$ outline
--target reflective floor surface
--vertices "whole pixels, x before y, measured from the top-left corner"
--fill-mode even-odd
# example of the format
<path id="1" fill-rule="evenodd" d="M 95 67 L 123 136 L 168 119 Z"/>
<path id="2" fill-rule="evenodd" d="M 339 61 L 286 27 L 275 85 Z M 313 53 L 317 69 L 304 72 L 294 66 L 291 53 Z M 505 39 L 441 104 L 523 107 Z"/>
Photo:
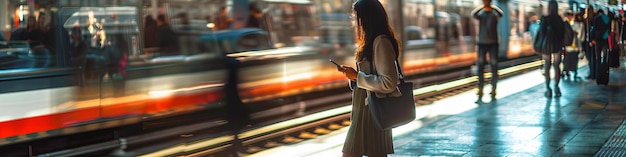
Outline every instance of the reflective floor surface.
<path id="1" fill-rule="evenodd" d="M 563 79 L 560 86 L 563 96 L 548 98 L 544 96 L 545 86 L 541 72 L 537 70 L 517 76 L 501 80 L 498 86 L 498 95 L 494 101 L 487 97 L 483 98 L 484 104 L 475 104 L 476 96 L 474 90 L 436 101 L 429 105 L 423 105 L 416 108 L 418 116 L 415 122 L 393 129 L 395 154 L 388 155 L 392 157 L 435 156 L 592 156 L 605 156 L 607 150 L 617 150 L 619 154 L 626 151 L 625 147 L 616 148 L 615 145 L 624 146 L 625 129 L 616 130 L 622 125 L 626 115 L 626 69 L 611 69 L 611 83 L 607 86 L 597 86 L 595 81 L 583 79 Z M 323 136 L 295 144 L 277 147 L 251 155 L 253 157 L 287 156 L 325 157 L 341 156 L 341 150 L 347 131 L 347 127 Z M 580 68 L 579 77 L 585 76 L 587 72 L 586 68 Z M 622 143 L 609 143 L 610 139 L 621 139 Z"/>

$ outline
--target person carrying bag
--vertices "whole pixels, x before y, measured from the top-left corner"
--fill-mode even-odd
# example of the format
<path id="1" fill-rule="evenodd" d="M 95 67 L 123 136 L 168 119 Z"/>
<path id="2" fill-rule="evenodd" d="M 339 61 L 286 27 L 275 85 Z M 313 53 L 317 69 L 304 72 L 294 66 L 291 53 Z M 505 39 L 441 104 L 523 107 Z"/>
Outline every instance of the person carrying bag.
<path id="1" fill-rule="evenodd" d="M 344 65 L 338 65 L 337 70 L 343 73 L 350 82 L 352 90 L 352 104 L 351 121 L 342 150 L 344 157 L 360 157 L 364 155 L 371 157 L 381 157 L 394 153 L 392 135 L 392 128 L 406 123 L 415 119 L 415 105 L 412 92 L 412 84 L 406 82 L 401 78 L 398 60 L 401 51 L 397 38 L 390 25 L 387 14 L 382 4 L 377 0 L 357 0 L 353 6 L 353 19 L 358 47 L 355 54 L 356 68 Z M 389 119 L 384 119 L 398 115 L 397 110 L 407 111 L 406 117 L 397 117 Z M 393 100 L 406 98 L 406 101 Z M 408 108 L 397 107 L 400 105 L 404 106 Z"/>
<path id="2" fill-rule="evenodd" d="M 533 46 L 536 51 L 542 56 L 543 62 L 543 67 L 546 90 L 543 96 L 550 97 L 554 94 L 555 97 L 560 97 L 561 94 L 559 86 L 561 74 L 560 66 L 562 57 L 562 53 L 565 45 L 572 43 L 573 34 L 568 23 L 562 22 L 564 21 L 558 13 L 558 4 L 555 0 L 548 1 L 548 15 L 543 17 L 542 18 L 539 32 Z M 550 85 L 551 79 L 550 69 L 554 68 L 554 93 L 552 92 L 552 88 Z M 570 39 L 565 40 L 567 33 Z M 570 29 L 570 33 L 566 32 L 566 29 Z"/>
<path id="3" fill-rule="evenodd" d="M 563 46 L 558 45 L 554 42 L 552 41 L 555 41 L 555 36 L 553 32 L 550 31 L 553 29 L 550 25 L 546 25 L 544 22 L 541 26 L 533 44 L 533 47 L 536 53 L 540 55 L 545 54 L 549 54 L 553 52 L 559 51 L 558 49 Z M 546 17 L 544 15 L 541 19 L 541 21 L 544 21 Z"/>

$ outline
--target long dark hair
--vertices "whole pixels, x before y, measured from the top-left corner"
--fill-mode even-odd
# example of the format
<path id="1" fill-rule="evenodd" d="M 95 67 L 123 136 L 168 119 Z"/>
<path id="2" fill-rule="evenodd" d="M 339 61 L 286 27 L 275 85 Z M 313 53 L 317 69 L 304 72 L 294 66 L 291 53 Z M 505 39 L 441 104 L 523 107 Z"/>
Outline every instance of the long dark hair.
<path id="1" fill-rule="evenodd" d="M 558 5 L 557 1 L 553 0 L 552 0 L 548 2 L 548 9 L 549 15 L 559 16 L 558 15 Z"/>
<path id="2" fill-rule="evenodd" d="M 384 8 L 381 3 L 377 0 L 357 0 L 353 5 L 353 13 L 356 19 L 354 19 L 356 23 L 355 27 L 361 29 L 357 29 L 356 35 L 358 47 L 356 51 L 356 60 L 359 61 L 365 59 L 372 62 L 373 50 L 373 43 L 375 38 L 380 35 L 385 35 L 390 38 L 396 55 L 396 59 L 398 56 L 399 58 L 400 46 L 394 32 L 389 23 L 388 16 Z"/>

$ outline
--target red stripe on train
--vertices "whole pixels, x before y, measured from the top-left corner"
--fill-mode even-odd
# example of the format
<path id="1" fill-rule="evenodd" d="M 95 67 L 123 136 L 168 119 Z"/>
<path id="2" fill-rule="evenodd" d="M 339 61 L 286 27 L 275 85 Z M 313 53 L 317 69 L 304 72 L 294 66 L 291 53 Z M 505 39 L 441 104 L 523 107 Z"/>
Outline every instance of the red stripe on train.
<path id="1" fill-rule="evenodd" d="M 126 103 L 122 103 L 97 107 L 93 107 L 83 108 L 65 112 L 39 116 L 32 117 L 0 122 L 0 138 L 4 138 L 23 135 L 40 132 L 70 127 L 79 123 L 93 121 L 102 118 L 112 118 L 124 116 L 135 115 L 152 114 L 173 109 L 179 109 L 196 106 L 199 104 L 204 104 L 217 101 L 222 95 L 219 91 L 212 91 L 210 92 L 201 92 L 190 94 L 178 95 L 156 99 L 142 100 Z"/>

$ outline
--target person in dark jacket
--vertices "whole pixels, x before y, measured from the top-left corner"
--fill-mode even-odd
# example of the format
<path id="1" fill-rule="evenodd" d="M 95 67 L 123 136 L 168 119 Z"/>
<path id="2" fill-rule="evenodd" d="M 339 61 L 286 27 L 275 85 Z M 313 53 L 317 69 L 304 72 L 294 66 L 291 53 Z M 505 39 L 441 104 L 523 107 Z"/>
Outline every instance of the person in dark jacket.
<path id="1" fill-rule="evenodd" d="M 547 97 L 551 97 L 553 93 L 550 84 L 551 79 L 550 70 L 551 66 L 554 70 L 555 77 L 554 92 L 554 96 L 558 97 L 561 96 L 559 85 L 561 74 L 560 65 L 562 57 L 562 52 L 564 48 L 564 34 L 565 24 L 563 19 L 558 13 L 558 5 L 556 1 L 552 0 L 548 4 L 548 10 L 549 12 L 547 16 L 543 17 L 542 22 L 540 27 L 541 31 L 545 32 L 548 37 L 548 44 L 551 49 L 542 52 L 542 57 L 544 61 L 545 83 L 547 89 L 544 95 Z"/>
<path id="2" fill-rule="evenodd" d="M 498 26 L 498 21 L 503 15 L 503 11 L 497 7 L 491 5 L 491 0 L 483 0 L 483 6 L 480 6 L 473 10 L 471 14 L 475 19 L 479 21 L 478 44 L 477 64 L 478 86 L 478 93 L 477 91 L 478 99 L 477 103 L 481 103 L 482 101 L 484 82 L 484 67 L 487 60 L 486 57 L 489 52 L 489 56 L 492 74 L 491 84 L 492 86 L 491 97 L 495 98 L 496 94 L 496 90 L 498 79 L 498 57 L 499 45 Z"/>
<path id="3" fill-rule="evenodd" d="M 166 19 L 165 15 L 162 14 L 157 16 L 157 19 L 156 44 L 159 48 L 159 52 L 166 53 L 164 54 L 169 54 L 177 52 L 179 47 L 179 42 L 177 36 L 171 28 L 169 24 Z"/>
<path id="4" fill-rule="evenodd" d="M 71 46 L 69 47 L 70 57 L 70 65 L 77 68 L 79 70 L 76 76 L 77 76 L 76 83 L 81 86 L 84 84 L 86 68 L 87 59 L 88 47 L 87 43 L 82 39 L 82 32 L 80 28 L 76 27 L 75 27 L 71 29 L 71 36 L 70 34 L 71 42 Z"/>
<path id="5" fill-rule="evenodd" d="M 39 35 L 37 27 L 37 21 L 35 16 L 29 16 L 27 20 L 27 24 L 26 28 L 18 28 L 12 31 L 11 36 L 11 41 L 26 40 L 39 40 L 40 35 Z"/>
<path id="6" fill-rule="evenodd" d="M 263 15 L 261 10 L 257 7 L 256 3 L 250 3 L 249 6 L 249 10 L 250 14 L 249 15 L 248 20 L 245 27 L 250 28 L 257 28 L 266 29 L 265 24 L 263 20 Z"/>
<path id="7" fill-rule="evenodd" d="M 51 35 L 52 33 L 46 24 L 46 16 L 44 13 L 40 13 L 37 22 L 38 26 L 36 31 L 38 35 L 37 40 L 39 41 L 47 47 L 49 48 L 51 39 Z"/>
<path id="8" fill-rule="evenodd" d="M 608 41 L 610 26 L 611 19 L 606 15 L 602 9 L 599 9 L 596 14 L 592 21 L 591 25 L 590 34 L 589 39 L 590 37 L 590 44 L 593 48 L 590 57 L 592 58 L 588 58 L 589 62 L 589 66 L 591 72 L 590 79 L 597 79 L 598 70 L 597 69 L 599 64 L 601 53 L 608 53 Z"/>
<path id="9" fill-rule="evenodd" d="M 237 59 L 225 56 L 223 56 L 226 64 L 228 68 L 227 79 L 224 86 L 224 98 L 226 102 L 226 121 L 227 119 L 226 129 L 234 136 L 232 143 L 231 156 L 238 157 L 238 152 L 242 151 L 242 143 L 238 136 L 241 132 L 244 129 L 250 124 L 251 120 L 249 115 L 250 111 L 249 110 L 242 101 L 239 95 L 239 89 L 238 85 L 239 81 L 239 62 Z"/>
<path id="10" fill-rule="evenodd" d="M 150 15 L 146 15 L 145 18 L 144 31 L 145 29 L 144 38 L 144 47 L 146 48 L 150 48 L 157 47 L 156 40 L 156 34 L 158 26 L 157 27 L 157 23 Z"/>
<path id="11" fill-rule="evenodd" d="M 85 63 L 86 55 L 87 57 L 88 46 L 86 42 L 82 39 L 82 32 L 80 28 L 76 27 L 73 27 L 71 31 L 71 45 L 70 49 L 71 63 L 72 66 L 81 67 L 83 67 Z"/>

